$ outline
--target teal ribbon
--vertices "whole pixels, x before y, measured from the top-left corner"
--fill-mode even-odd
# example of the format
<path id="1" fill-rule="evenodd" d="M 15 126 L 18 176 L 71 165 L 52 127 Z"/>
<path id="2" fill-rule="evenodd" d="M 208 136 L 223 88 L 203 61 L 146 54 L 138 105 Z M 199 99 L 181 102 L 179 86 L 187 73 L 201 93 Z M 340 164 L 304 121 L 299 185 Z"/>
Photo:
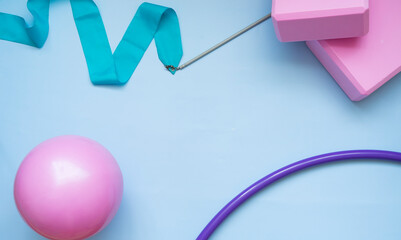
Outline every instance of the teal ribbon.
<path id="1" fill-rule="evenodd" d="M 177 67 L 183 55 L 180 30 L 178 18 L 174 10 L 170 8 L 148 3 L 141 4 L 118 46 L 113 54 L 111 50 L 103 22 L 101 16 L 97 7 L 93 0 L 70 0 L 75 22 L 79 35 L 89 71 L 90 78 L 93 84 L 98 85 L 121 85 L 126 83 L 132 75 L 152 40 L 155 39 L 158 55 L 161 62 L 166 66 Z M 19 43 L 39 48 L 43 46 L 48 36 L 49 28 L 49 0 L 28 0 L 27 6 L 34 18 L 33 26 L 28 28 L 25 20 L 21 17 L 4 13 L 0 13 L 0 39 Z M 175 74 L 175 68 L 166 67 L 171 73 Z"/>

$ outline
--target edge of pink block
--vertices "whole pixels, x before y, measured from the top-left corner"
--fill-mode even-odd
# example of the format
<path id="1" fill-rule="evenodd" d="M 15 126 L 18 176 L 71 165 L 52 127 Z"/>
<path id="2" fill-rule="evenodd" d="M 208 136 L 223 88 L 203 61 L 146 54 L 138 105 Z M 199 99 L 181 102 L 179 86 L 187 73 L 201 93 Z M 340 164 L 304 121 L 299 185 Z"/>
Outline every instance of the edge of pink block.
<path id="1" fill-rule="evenodd" d="M 363 99 L 370 94 L 357 82 L 355 78 L 351 73 L 331 49 L 325 41 L 307 41 L 306 44 L 326 69 L 352 101 L 359 101 Z"/>
<path id="2" fill-rule="evenodd" d="M 308 11 L 292 13 L 286 13 L 276 14 L 274 9 L 275 9 L 273 6 L 273 10 L 272 14 L 273 20 L 278 21 L 288 21 L 302 19 L 318 18 L 325 17 L 334 17 L 350 15 L 359 14 L 365 14 L 369 9 L 369 7 L 357 7 L 341 9 L 320 10 L 318 11 Z"/>

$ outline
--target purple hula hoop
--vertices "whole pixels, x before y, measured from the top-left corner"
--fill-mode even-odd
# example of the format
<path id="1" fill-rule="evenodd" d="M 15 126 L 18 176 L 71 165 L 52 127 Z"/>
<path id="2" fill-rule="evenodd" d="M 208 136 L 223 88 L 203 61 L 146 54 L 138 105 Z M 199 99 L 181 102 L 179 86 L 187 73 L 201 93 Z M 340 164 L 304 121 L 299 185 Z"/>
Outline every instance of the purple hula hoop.
<path id="1" fill-rule="evenodd" d="M 221 210 L 214 217 L 203 230 L 197 238 L 197 240 L 207 240 L 224 220 L 237 208 L 243 203 L 257 193 L 266 187 L 267 187 L 278 180 L 298 171 L 321 164 L 345 160 L 358 159 L 380 159 L 401 162 L 401 153 L 388 151 L 372 150 L 355 150 L 351 151 L 346 151 L 330 153 L 312 157 L 294 163 L 280 169 L 266 176 L 253 184 L 238 195 L 232 200 Z"/>

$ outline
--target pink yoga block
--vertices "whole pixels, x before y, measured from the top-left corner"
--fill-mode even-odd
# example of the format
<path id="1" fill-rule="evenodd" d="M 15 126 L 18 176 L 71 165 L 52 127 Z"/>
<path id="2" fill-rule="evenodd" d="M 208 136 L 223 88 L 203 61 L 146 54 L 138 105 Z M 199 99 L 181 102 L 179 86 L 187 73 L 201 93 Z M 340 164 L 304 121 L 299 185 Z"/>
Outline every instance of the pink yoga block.
<path id="1" fill-rule="evenodd" d="M 307 42 L 308 46 L 337 82 L 353 102 L 361 100 L 369 95 L 401 71 L 401 0 L 370 0 L 370 30 L 368 34 L 361 38 L 330 40 L 313 41 Z"/>
<path id="2" fill-rule="evenodd" d="M 365 35 L 369 30 L 369 0 L 273 0 L 272 15 L 274 27 L 279 40 L 283 42 L 333 39 L 355 37 L 359 37 Z"/>

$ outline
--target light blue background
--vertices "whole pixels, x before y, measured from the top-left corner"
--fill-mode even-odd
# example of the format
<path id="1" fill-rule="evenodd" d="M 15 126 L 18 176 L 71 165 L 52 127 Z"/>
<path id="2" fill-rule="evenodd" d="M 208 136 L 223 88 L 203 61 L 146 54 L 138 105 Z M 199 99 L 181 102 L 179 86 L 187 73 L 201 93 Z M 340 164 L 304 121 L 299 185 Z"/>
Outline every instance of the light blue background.
<path id="1" fill-rule="evenodd" d="M 86 65 L 68 1 L 52 1 L 50 16 L 51 29 L 48 41 L 42 50 L 3 41 L 0 42 L 0 239 L 43 239 L 24 223 L 18 213 L 13 200 L 13 180 L 19 165 L 26 154 L 39 143 L 54 136 L 72 134 L 87 136 L 101 143 L 111 151 L 118 161 L 123 172 L 125 184 L 124 195 L 120 210 L 110 225 L 92 239 L 169 239 L 180 240 L 195 239 L 206 224 L 230 199 L 256 180 L 285 165 L 309 156 L 340 150 L 366 148 L 401 151 L 401 76 L 397 77 L 364 101 L 356 103 L 349 100 L 303 43 L 281 43 L 276 39 L 271 21 L 265 23 L 173 77 L 166 71 L 158 60 L 154 44 L 150 46 L 134 75 L 125 87 L 97 87 L 90 83 Z M 370 162 L 354 162 L 333 164 L 303 172 L 287 179 L 262 192 L 234 213 L 214 235 L 212 239 L 306 239 L 311 240 L 330 239 L 401 239 L 401 165 L 376 161 Z M 174 7 L 181 22 L 185 61 L 269 12 L 271 7 L 271 0 L 174 0 L 157 0 L 153 3 Z M 141 1 L 127 0 L 96 0 L 104 20 L 112 48 L 116 47 Z M 27 16 L 26 0 L 0 0 L 0 11 Z"/>

